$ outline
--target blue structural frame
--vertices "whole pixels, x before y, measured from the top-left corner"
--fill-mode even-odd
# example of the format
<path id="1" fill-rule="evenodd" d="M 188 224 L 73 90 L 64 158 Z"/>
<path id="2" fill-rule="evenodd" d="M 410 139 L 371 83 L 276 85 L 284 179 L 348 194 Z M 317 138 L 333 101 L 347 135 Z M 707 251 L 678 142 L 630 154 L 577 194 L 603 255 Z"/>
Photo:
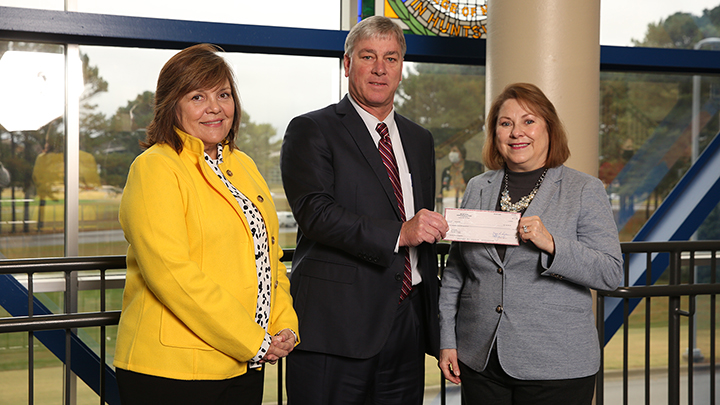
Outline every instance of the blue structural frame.
<path id="1" fill-rule="evenodd" d="M 633 241 L 666 241 L 689 240 L 708 215 L 720 203 L 720 134 L 717 134 L 699 157 L 635 237 Z M 604 309 L 605 317 L 605 343 L 607 343 L 622 325 L 624 320 L 623 299 L 606 297 Z M 630 257 L 629 268 L 629 286 L 645 285 L 647 267 L 645 257 L 640 254 Z M 669 254 L 657 254 L 652 259 L 652 268 L 658 270 L 651 274 L 651 284 L 655 283 L 669 263 Z M 640 300 L 630 300 L 630 312 L 639 304 Z"/>
<path id="2" fill-rule="evenodd" d="M 229 52 L 242 52 L 309 56 L 342 57 L 346 33 L 342 31 L 204 22 L 164 19 L 118 16 L 87 13 L 0 7 L 0 39 L 90 45 L 147 48 L 180 49 L 199 42 L 207 42 L 219 45 Z M 661 72 L 670 73 L 720 74 L 720 52 L 677 49 L 601 46 L 600 67 L 603 71 Z M 406 57 L 407 61 L 481 65 L 486 65 L 486 41 L 482 39 L 406 35 L 408 48 Z"/>
<path id="3" fill-rule="evenodd" d="M 218 23 L 105 15 L 97 14 L 4 7 L 0 7 L 0 40 L 9 40 L 119 47 L 181 49 L 196 43 L 205 42 L 217 44 L 229 52 L 240 52 L 341 58 L 346 33 L 342 31 Z M 717 178 L 720 155 L 720 137 L 716 137 L 711 144 L 637 236 L 636 240 L 677 240 L 688 239 L 718 201 L 720 194 L 720 183 Z M 720 52 L 694 50 L 600 46 L 600 69 L 606 71 L 702 74 L 720 74 Z M 405 59 L 409 61 L 479 65 L 486 65 L 486 40 L 407 35 L 407 54 Z M 616 332 L 622 322 L 622 314 L 616 301 L 606 298 L 606 341 Z M 631 279 L 634 284 L 643 278 L 644 264 L 631 261 Z M 99 360 L 88 359 L 90 369 L 99 367 Z M 76 343 L 82 352 L 82 343 L 73 337 L 73 350 Z M 661 266 L 663 254 L 655 258 Z M 55 353 L 62 359 L 64 353 Z M 73 360 L 73 370 L 77 363 Z"/>
<path id="4" fill-rule="evenodd" d="M 345 31 L 263 26 L 119 16 L 74 12 L 69 12 L 0 7 L 0 39 L 90 45 L 147 48 L 182 49 L 190 45 L 202 42 L 212 43 L 221 46 L 225 51 L 271 54 L 331 57 L 341 58 L 344 52 L 344 42 L 346 35 Z M 421 62 L 439 62 L 480 65 L 485 65 L 485 40 L 458 38 L 422 37 L 408 35 L 406 60 Z"/>
<path id="5" fill-rule="evenodd" d="M 691 108 L 692 100 L 687 97 L 679 100 L 675 106 L 659 124 L 654 130 L 652 135 L 634 154 L 608 187 L 608 193 L 615 193 L 619 195 L 622 201 L 617 218 L 618 229 L 622 229 L 630 218 L 634 215 L 635 201 L 640 201 L 650 195 L 660 183 L 675 163 L 676 159 L 666 157 L 670 154 L 674 154 L 676 149 L 686 144 L 690 135 L 692 116 Z M 720 110 L 720 103 L 712 99 L 708 99 L 699 113 L 700 116 L 713 117 L 717 115 Z M 701 130 L 711 121 L 708 119 L 699 125 Z"/>

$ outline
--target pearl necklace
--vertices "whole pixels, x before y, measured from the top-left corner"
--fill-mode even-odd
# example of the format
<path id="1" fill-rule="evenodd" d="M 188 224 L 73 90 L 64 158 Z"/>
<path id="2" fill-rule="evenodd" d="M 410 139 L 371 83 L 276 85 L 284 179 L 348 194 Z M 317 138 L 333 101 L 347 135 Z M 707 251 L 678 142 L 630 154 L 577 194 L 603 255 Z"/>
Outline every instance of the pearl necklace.
<path id="1" fill-rule="evenodd" d="M 523 197 L 517 203 L 511 203 L 508 187 L 508 177 L 507 168 L 504 177 L 504 188 L 501 194 L 500 205 L 502 211 L 511 212 L 521 212 L 527 209 L 529 205 L 537 193 L 543 181 L 548 169 L 546 168 L 529 194 Z"/>

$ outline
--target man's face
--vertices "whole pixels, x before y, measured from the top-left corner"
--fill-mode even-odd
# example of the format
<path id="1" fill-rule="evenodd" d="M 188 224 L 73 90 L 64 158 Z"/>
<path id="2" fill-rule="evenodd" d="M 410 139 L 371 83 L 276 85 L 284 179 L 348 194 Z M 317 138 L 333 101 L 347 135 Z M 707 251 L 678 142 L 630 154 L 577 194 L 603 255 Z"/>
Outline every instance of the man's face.
<path id="1" fill-rule="evenodd" d="M 358 41 L 355 45 L 352 55 L 344 57 L 345 76 L 349 78 L 349 93 L 360 106 L 380 120 L 384 119 L 392 109 L 394 94 L 402 78 L 402 57 L 400 45 L 393 35 L 385 38 L 368 38 Z"/>

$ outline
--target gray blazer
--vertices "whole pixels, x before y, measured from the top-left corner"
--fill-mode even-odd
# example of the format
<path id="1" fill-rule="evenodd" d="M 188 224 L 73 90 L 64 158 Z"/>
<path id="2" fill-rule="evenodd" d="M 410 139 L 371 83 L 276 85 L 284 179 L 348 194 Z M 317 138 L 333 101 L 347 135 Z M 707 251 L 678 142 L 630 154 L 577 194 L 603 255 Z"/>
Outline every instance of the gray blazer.
<path id="1" fill-rule="evenodd" d="M 538 380 L 578 378 L 595 374 L 599 368 L 599 341 L 594 319 L 590 289 L 614 290 L 620 284 L 623 275 L 622 258 L 617 229 L 607 195 L 600 180 L 564 166 L 549 169 L 538 192 L 523 216 L 538 216 L 555 240 L 555 255 L 538 250 L 532 243 L 523 243 L 519 246 L 509 246 L 502 263 L 493 244 L 453 243 L 443 277 L 440 298 L 441 349 L 457 348 L 459 361 L 477 371 L 485 370 L 492 342 L 496 341 L 500 364 L 511 377 L 527 380 Z M 463 209 L 495 210 L 503 181 L 504 169 L 478 175 L 470 181 L 463 199 Z"/>

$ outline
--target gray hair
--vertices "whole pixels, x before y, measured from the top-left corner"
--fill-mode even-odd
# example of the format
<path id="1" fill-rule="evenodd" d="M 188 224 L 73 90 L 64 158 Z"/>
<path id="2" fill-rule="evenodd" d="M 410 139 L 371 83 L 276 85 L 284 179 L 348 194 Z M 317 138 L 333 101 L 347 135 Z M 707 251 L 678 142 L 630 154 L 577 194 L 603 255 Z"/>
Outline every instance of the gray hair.
<path id="1" fill-rule="evenodd" d="M 353 26 L 346 38 L 344 49 L 346 56 L 351 57 L 356 43 L 364 39 L 373 38 L 386 39 L 392 37 L 396 39 L 401 49 L 401 57 L 404 58 L 406 51 L 406 44 L 402 29 L 389 18 L 382 16 L 371 16 L 361 21 Z"/>

